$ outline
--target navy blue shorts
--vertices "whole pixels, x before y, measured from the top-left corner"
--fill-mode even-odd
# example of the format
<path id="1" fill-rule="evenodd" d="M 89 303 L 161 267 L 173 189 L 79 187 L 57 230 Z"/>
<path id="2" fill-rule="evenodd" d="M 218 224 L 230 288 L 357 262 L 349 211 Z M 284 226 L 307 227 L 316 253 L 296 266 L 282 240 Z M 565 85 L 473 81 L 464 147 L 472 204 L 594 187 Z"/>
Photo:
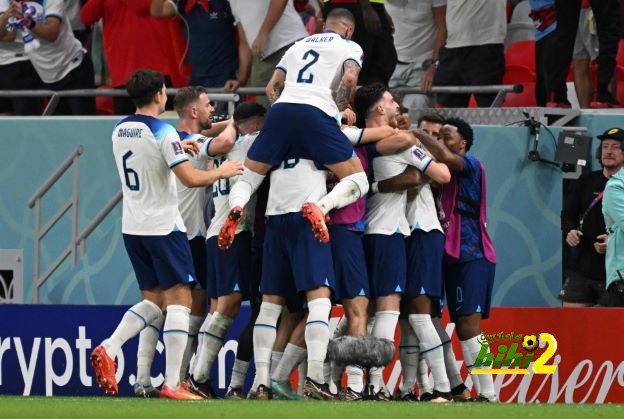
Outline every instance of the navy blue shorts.
<path id="1" fill-rule="evenodd" d="M 370 287 L 370 293 L 372 298 L 390 295 L 396 293 L 402 294 L 405 290 L 406 278 L 406 257 L 404 236 L 400 233 L 396 233 L 391 235 L 375 234 L 364 235 L 363 239 Z"/>
<path id="2" fill-rule="evenodd" d="M 443 275 L 444 249 L 445 237 L 443 233 L 437 230 L 426 232 L 417 229 L 412 232 L 410 237 L 406 238 L 407 266 L 406 297 L 412 299 L 421 295 L 426 295 L 434 299 L 438 299 L 443 298 Z"/>
<path id="3" fill-rule="evenodd" d="M 300 212 L 273 216 L 270 216 L 267 222 L 266 234 L 263 251 L 262 274 L 260 289 L 261 293 L 285 297 L 287 301 L 295 296 L 301 296 L 304 292 L 324 286 L 334 289 L 334 277 L 333 264 L 330 244 L 324 244 L 314 237 L 310 224 Z M 291 310 L 293 305 L 288 304 Z"/>
<path id="4" fill-rule="evenodd" d="M 164 236 L 144 236 L 123 234 L 124 243 L 128 255 L 133 266 L 140 290 L 151 290 L 158 286 L 163 290 L 168 289 L 177 284 L 190 285 L 194 286 L 196 281 L 191 252 L 188 239 L 185 233 L 177 231 Z"/>
<path id="5" fill-rule="evenodd" d="M 346 299 L 352 299 L 358 296 L 368 297 L 370 294 L 368 277 L 361 232 L 354 231 L 344 226 L 338 225 L 330 225 L 329 229 L 331 240 L 330 240 L 336 280 L 335 300 L 340 301 Z"/>
<path id="6" fill-rule="evenodd" d="M 299 158 L 312 160 L 319 166 L 337 163 L 348 160 L 355 155 L 353 147 L 347 138 L 341 131 L 338 122 L 316 107 L 303 104 L 277 103 L 271 107 L 267 114 L 263 128 L 249 150 L 247 157 L 255 161 L 277 166 L 287 159 Z"/>
<path id="7" fill-rule="evenodd" d="M 235 292 L 241 292 L 244 300 L 249 299 L 252 270 L 251 245 L 251 232 L 244 231 L 237 234 L 230 248 L 224 251 L 218 249 L 217 242 L 217 236 L 210 237 L 207 241 L 208 261 L 208 281 L 210 288 L 214 289 L 214 295 L 210 296 L 216 298 L 229 295 Z"/>
<path id="8" fill-rule="evenodd" d="M 201 236 L 197 236 L 189 241 L 196 276 L 197 284 L 196 288 L 206 289 L 207 277 L 207 251 L 205 238 Z"/>
<path id="9" fill-rule="evenodd" d="M 489 315 L 493 285 L 495 274 L 495 266 L 496 265 L 483 258 L 461 263 L 447 264 L 445 267 L 445 281 L 447 301 L 450 317 L 454 323 L 458 317 L 470 315 L 476 313 L 481 313 L 483 319 L 487 319 Z"/>

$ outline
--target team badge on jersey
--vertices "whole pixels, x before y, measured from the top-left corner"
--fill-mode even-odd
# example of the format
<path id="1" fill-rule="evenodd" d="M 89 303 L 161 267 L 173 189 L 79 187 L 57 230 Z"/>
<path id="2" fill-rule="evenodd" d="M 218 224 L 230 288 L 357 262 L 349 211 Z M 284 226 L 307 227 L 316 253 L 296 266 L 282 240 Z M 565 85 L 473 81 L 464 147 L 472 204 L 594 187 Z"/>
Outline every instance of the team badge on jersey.
<path id="1" fill-rule="evenodd" d="M 413 148 L 413 153 L 417 158 L 421 160 L 425 159 L 426 155 L 424 151 L 422 149 L 418 148 Z"/>
<path id="2" fill-rule="evenodd" d="M 184 154 L 184 152 L 180 143 L 178 142 L 173 142 L 172 144 L 171 142 L 174 152 L 174 154 Z"/>

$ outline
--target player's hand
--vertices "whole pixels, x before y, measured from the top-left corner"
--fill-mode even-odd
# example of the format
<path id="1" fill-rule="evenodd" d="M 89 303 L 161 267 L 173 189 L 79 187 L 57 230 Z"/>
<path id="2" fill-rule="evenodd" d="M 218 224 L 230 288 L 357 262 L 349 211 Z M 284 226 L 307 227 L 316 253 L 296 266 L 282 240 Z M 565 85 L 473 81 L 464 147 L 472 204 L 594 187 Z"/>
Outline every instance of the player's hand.
<path id="1" fill-rule="evenodd" d="M 255 57 L 262 59 L 264 58 L 264 49 L 268 38 L 268 34 L 263 34 L 265 33 L 260 32 L 254 41 L 251 46 L 252 52 Z"/>
<path id="2" fill-rule="evenodd" d="M 436 66 L 434 65 L 430 65 L 424 72 L 421 78 L 421 88 L 422 92 L 428 92 L 430 91 L 433 84 L 433 82 L 436 70 Z"/>
<path id="3" fill-rule="evenodd" d="M 184 141 L 180 141 L 180 143 L 184 151 L 192 156 L 193 156 L 197 155 L 200 151 L 200 147 L 198 143 L 194 140 L 182 140 Z"/>
<path id="4" fill-rule="evenodd" d="M 606 252 L 608 236 L 606 234 L 602 234 L 597 236 L 597 242 L 594 243 L 594 247 L 597 253 L 602 254 Z"/>
<path id="5" fill-rule="evenodd" d="M 20 19 L 23 18 L 22 7 L 21 3 L 16 1 L 12 1 L 9 7 L 6 11 L 7 16 Z"/>
<path id="6" fill-rule="evenodd" d="M 362 14 L 365 28 L 368 33 L 372 35 L 377 35 L 381 33 L 382 28 L 380 19 L 377 13 L 369 3 L 367 6 L 362 5 Z"/>
<path id="7" fill-rule="evenodd" d="M 240 82 L 237 80 L 227 80 L 224 86 L 224 91 L 229 93 L 232 92 L 236 91 L 240 86 Z"/>
<path id="8" fill-rule="evenodd" d="M 239 175 L 242 175 L 243 171 L 243 166 L 241 162 L 235 161 L 226 160 L 221 164 L 217 170 L 219 171 L 219 177 L 222 179 L 228 178 Z"/>
<path id="9" fill-rule="evenodd" d="M 578 245 L 583 234 L 581 231 L 572 229 L 568 233 L 566 239 L 567 244 L 572 247 L 574 247 Z"/>
<path id="10" fill-rule="evenodd" d="M 401 114 L 396 117 L 397 125 L 397 127 L 402 130 L 409 130 L 412 124 L 412 121 L 410 117 L 406 114 Z"/>
<path id="11" fill-rule="evenodd" d="M 342 113 L 341 120 L 342 121 L 346 123 L 346 125 L 353 126 L 356 124 L 356 115 L 350 108 L 346 108 Z"/>

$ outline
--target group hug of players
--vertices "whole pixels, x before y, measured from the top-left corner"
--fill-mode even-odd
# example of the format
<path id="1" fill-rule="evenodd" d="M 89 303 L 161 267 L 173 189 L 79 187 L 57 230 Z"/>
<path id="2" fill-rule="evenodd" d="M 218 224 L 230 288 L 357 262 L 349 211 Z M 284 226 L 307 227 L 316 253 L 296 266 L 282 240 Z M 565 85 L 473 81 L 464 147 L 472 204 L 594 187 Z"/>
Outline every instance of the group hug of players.
<path id="1" fill-rule="evenodd" d="M 177 130 L 159 119 L 167 100 L 162 74 L 139 69 L 125 86 L 138 111 L 120 121 L 113 131 L 112 146 L 123 190 L 122 234 L 144 299 L 126 312 L 113 334 L 92 351 L 91 360 L 99 384 L 107 393 L 118 394 L 114 360 L 124 342 L 139 334 L 136 396 L 188 399 L 216 398 L 209 379 L 211 369 L 243 301 L 250 300 L 253 316 L 241 336 L 226 398 L 242 398 L 247 369 L 253 356 L 256 373 L 248 398 L 306 398 L 326 400 L 419 400 L 441 403 L 472 400 L 462 380 L 449 338 L 439 322 L 444 295 L 459 338 L 465 363 L 470 370 L 480 350 L 480 319 L 488 317 L 495 265 L 494 249 L 486 231 L 485 172 L 481 162 L 466 154 L 472 145 L 474 132 L 465 121 L 430 115 L 423 117 L 414 131 L 387 87 L 377 84 L 356 88 L 363 50 L 350 39 L 354 29 L 354 17 L 345 9 L 334 9 L 326 19 L 326 32 L 299 40 L 285 53 L 266 89 L 273 104 L 268 112 L 259 104 L 240 103 L 230 121 L 211 124 L 213 109 L 205 89 L 196 86 L 179 90 L 173 104 L 180 118 Z M 400 353 L 403 381 L 396 395 L 389 394 L 382 381 L 383 366 L 393 357 L 396 325 L 400 323 Z M 161 328 L 165 346 L 165 382 L 159 391 L 152 386 L 150 369 Z M 472 376 L 479 401 L 497 401 L 491 375 Z M 343 304 L 345 314 L 330 340 L 329 317 L 332 304 Z M 211 186 L 214 214 L 207 229 L 204 223 L 205 186 Z M 299 394 L 290 386 L 290 375 L 299 366 L 302 379 Z M 414 385 L 418 379 L 419 397 L 415 396 Z M 342 388 L 343 372 L 348 385 Z"/>

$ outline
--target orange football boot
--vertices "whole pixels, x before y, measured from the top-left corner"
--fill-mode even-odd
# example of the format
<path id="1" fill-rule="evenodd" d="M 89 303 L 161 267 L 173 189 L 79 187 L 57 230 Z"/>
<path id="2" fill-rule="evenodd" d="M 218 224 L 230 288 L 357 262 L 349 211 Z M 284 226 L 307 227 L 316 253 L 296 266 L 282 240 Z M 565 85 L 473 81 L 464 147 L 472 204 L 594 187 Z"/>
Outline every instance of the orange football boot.
<path id="1" fill-rule="evenodd" d="M 327 243 L 330 241 L 330 237 L 328 229 L 326 223 L 326 217 L 324 213 L 320 210 L 316 204 L 309 202 L 303 205 L 301 210 L 303 215 L 311 224 L 314 235 L 319 241 L 323 243 Z"/>
<path id="2" fill-rule="evenodd" d="M 116 366 L 113 359 L 107 354 L 103 346 L 99 344 L 92 352 L 90 357 L 92 366 L 95 371 L 98 384 L 107 394 L 116 395 L 118 394 L 118 386 L 115 375 L 116 371 Z"/>
<path id="3" fill-rule="evenodd" d="M 173 390 L 173 389 L 165 385 L 163 385 L 161 389 L 160 397 L 163 398 L 179 400 L 203 400 L 203 397 L 202 397 L 187 390 L 181 386 L 177 390 Z"/>
<path id="4" fill-rule="evenodd" d="M 243 210 L 240 206 L 235 206 L 237 207 L 232 208 L 221 228 L 218 237 L 218 246 L 220 250 L 227 250 L 232 244 L 235 237 L 236 231 L 238 226 L 242 220 Z"/>

